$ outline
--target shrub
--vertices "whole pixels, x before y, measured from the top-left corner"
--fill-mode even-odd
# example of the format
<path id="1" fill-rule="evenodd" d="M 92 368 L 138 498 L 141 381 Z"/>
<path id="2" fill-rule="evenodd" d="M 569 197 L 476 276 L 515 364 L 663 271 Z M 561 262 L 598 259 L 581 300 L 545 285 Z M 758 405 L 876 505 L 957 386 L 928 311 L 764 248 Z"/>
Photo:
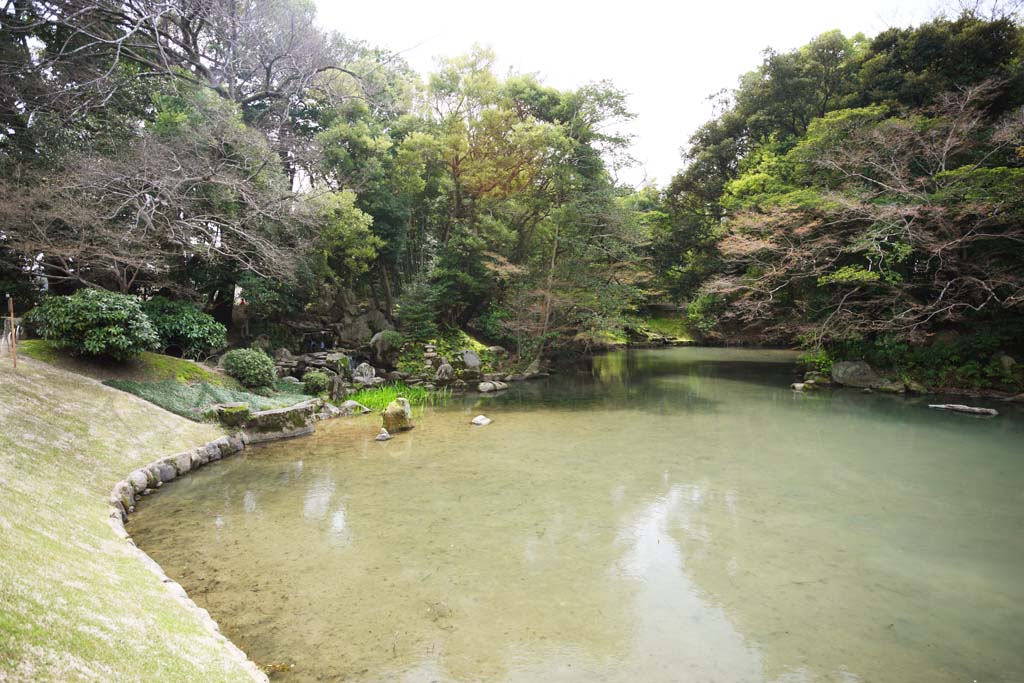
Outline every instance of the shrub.
<path id="1" fill-rule="evenodd" d="M 57 347 L 66 349 L 74 355 L 110 358 L 116 360 L 125 360 L 156 346 L 158 342 L 157 332 L 142 308 L 141 301 L 138 297 L 93 289 L 82 289 L 70 296 L 50 297 L 28 314 L 28 321 L 42 337 Z"/>
<path id="2" fill-rule="evenodd" d="M 155 297 L 143 303 L 143 309 L 153 324 L 160 338 L 160 344 L 165 352 L 170 347 L 180 347 L 183 357 L 198 359 L 212 351 L 216 351 L 227 345 L 226 328 L 211 316 L 199 310 L 194 304 L 184 301 L 175 301 L 161 297 Z"/>
<path id="3" fill-rule="evenodd" d="M 326 391 L 330 384 L 330 378 L 328 374 L 323 371 L 312 370 L 305 373 L 302 378 L 305 389 L 305 393 L 312 395 L 317 395 Z"/>
<path id="4" fill-rule="evenodd" d="M 235 349 L 225 354 L 222 362 L 224 370 L 246 387 L 255 388 L 270 387 L 274 385 L 276 378 L 276 370 L 273 360 L 263 352 L 255 349 Z"/>

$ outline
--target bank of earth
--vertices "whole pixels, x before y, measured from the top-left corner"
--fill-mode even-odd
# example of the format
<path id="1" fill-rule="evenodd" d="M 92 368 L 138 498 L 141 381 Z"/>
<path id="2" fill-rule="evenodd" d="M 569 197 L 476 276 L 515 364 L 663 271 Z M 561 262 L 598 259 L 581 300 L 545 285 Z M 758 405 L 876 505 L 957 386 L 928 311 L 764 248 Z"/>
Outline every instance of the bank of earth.
<path id="1" fill-rule="evenodd" d="M 81 681 L 250 683 L 260 677 L 223 636 L 208 629 L 201 616 L 176 598 L 144 561 L 144 556 L 131 542 L 117 537 L 108 521 L 110 488 L 130 471 L 158 459 L 214 440 L 224 435 L 217 427 L 181 418 L 129 394 L 109 388 L 96 381 L 35 360 L 20 358 L 16 371 L 5 356 L 0 361 L 0 550 L 3 560 L 0 584 L 0 676 L 2 683 L 73 683 Z"/>

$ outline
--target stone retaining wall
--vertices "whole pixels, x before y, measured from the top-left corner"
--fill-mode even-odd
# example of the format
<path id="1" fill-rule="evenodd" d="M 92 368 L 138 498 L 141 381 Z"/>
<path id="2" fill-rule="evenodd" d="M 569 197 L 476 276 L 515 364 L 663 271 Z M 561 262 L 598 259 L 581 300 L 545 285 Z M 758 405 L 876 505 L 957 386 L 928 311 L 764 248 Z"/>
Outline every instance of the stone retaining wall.
<path id="1" fill-rule="evenodd" d="M 246 654 L 220 632 L 219 627 L 207 611 L 190 599 L 182 586 L 168 577 L 157 562 L 136 546 L 124 526 L 129 514 L 134 512 L 137 499 L 153 493 L 165 484 L 201 467 L 244 450 L 247 444 L 283 439 L 313 433 L 316 421 L 342 416 L 370 412 L 356 402 L 348 402 L 340 409 L 316 399 L 284 408 L 253 413 L 241 426 L 242 430 L 237 435 L 221 437 L 202 446 L 162 458 L 130 472 L 125 479 L 114 485 L 109 500 L 109 522 L 116 535 L 132 546 L 142 562 L 153 572 L 184 607 L 195 614 L 211 633 L 224 644 L 229 656 L 237 660 L 257 683 L 269 683 L 269 678 Z"/>
<path id="2" fill-rule="evenodd" d="M 215 638 L 222 642 L 228 654 L 258 683 L 269 683 L 269 678 L 245 653 L 220 632 L 219 627 L 207 611 L 190 599 L 182 586 L 168 577 L 158 563 L 136 546 L 123 525 L 129 514 L 134 511 L 137 497 L 151 494 L 164 484 L 201 467 L 243 450 L 246 444 L 246 438 L 235 436 L 224 436 L 205 445 L 154 461 L 148 465 L 132 471 L 125 479 L 114 485 L 108 502 L 110 507 L 109 522 L 116 535 L 131 545 L 142 563 L 156 575 L 180 604 L 196 615 Z"/>

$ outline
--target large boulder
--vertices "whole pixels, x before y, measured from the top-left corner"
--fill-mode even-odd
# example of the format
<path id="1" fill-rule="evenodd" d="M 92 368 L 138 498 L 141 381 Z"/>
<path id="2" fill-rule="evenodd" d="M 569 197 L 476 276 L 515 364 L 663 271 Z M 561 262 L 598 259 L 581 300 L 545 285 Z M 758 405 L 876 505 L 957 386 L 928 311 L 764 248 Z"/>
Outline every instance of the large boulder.
<path id="1" fill-rule="evenodd" d="M 382 427 L 390 433 L 409 430 L 413 428 L 412 414 L 411 407 L 408 400 L 402 397 L 398 397 L 387 406 L 382 413 Z"/>
<path id="2" fill-rule="evenodd" d="M 370 347 L 374 362 L 378 365 L 389 369 L 394 368 L 396 364 L 401 351 L 402 341 L 401 335 L 394 331 L 388 330 L 375 333 L 370 341 Z"/>
<path id="3" fill-rule="evenodd" d="M 346 398 L 348 394 L 348 385 L 344 378 L 340 375 L 336 375 L 331 378 L 329 389 L 329 396 L 332 401 L 337 401 Z"/>
<path id="4" fill-rule="evenodd" d="M 358 381 L 359 380 L 370 379 L 376 377 L 376 369 L 368 363 L 363 362 L 357 366 L 353 373 L 353 378 Z"/>
<path id="5" fill-rule="evenodd" d="M 452 365 L 445 363 L 438 368 L 434 376 L 435 383 L 443 385 L 450 382 L 455 379 L 455 372 Z"/>
<path id="6" fill-rule="evenodd" d="M 351 373 L 349 357 L 345 353 L 337 352 L 332 352 L 327 354 L 324 360 L 326 368 L 330 369 L 340 375 L 347 376 Z"/>
<path id="7" fill-rule="evenodd" d="M 477 370 L 481 368 L 482 363 L 477 353 L 470 349 L 459 351 L 459 359 L 465 368 L 471 370 Z"/>
<path id="8" fill-rule="evenodd" d="M 902 393 L 906 389 L 902 382 L 897 382 L 884 377 L 879 374 L 866 361 L 841 361 L 833 364 L 831 376 L 834 382 L 844 386 L 859 388 L 868 388 L 879 391 L 897 393 Z"/>

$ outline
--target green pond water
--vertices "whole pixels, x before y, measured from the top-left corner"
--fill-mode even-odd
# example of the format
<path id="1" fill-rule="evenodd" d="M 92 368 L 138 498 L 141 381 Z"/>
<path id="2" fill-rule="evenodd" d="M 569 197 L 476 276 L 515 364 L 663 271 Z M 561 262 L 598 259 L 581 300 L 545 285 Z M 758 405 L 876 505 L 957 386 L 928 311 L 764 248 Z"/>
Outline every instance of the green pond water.
<path id="1" fill-rule="evenodd" d="M 687 348 L 613 354 L 595 359 L 591 369 L 515 386 L 505 396 L 468 396 L 418 416 L 416 429 L 379 444 L 377 415 L 321 423 L 315 436 L 257 447 L 170 484 L 142 504 L 128 527 L 137 542 L 219 622 L 224 632 L 258 662 L 292 664 L 273 681 L 658 681 L 1017 682 L 1024 678 L 1024 414 L 1002 403 L 1000 418 L 980 419 L 927 409 L 927 400 L 838 391 L 801 395 L 790 392 L 794 355 L 784 352 Z M 468 424 L 480 412 L 495 420 L 484 429 Z"/>

